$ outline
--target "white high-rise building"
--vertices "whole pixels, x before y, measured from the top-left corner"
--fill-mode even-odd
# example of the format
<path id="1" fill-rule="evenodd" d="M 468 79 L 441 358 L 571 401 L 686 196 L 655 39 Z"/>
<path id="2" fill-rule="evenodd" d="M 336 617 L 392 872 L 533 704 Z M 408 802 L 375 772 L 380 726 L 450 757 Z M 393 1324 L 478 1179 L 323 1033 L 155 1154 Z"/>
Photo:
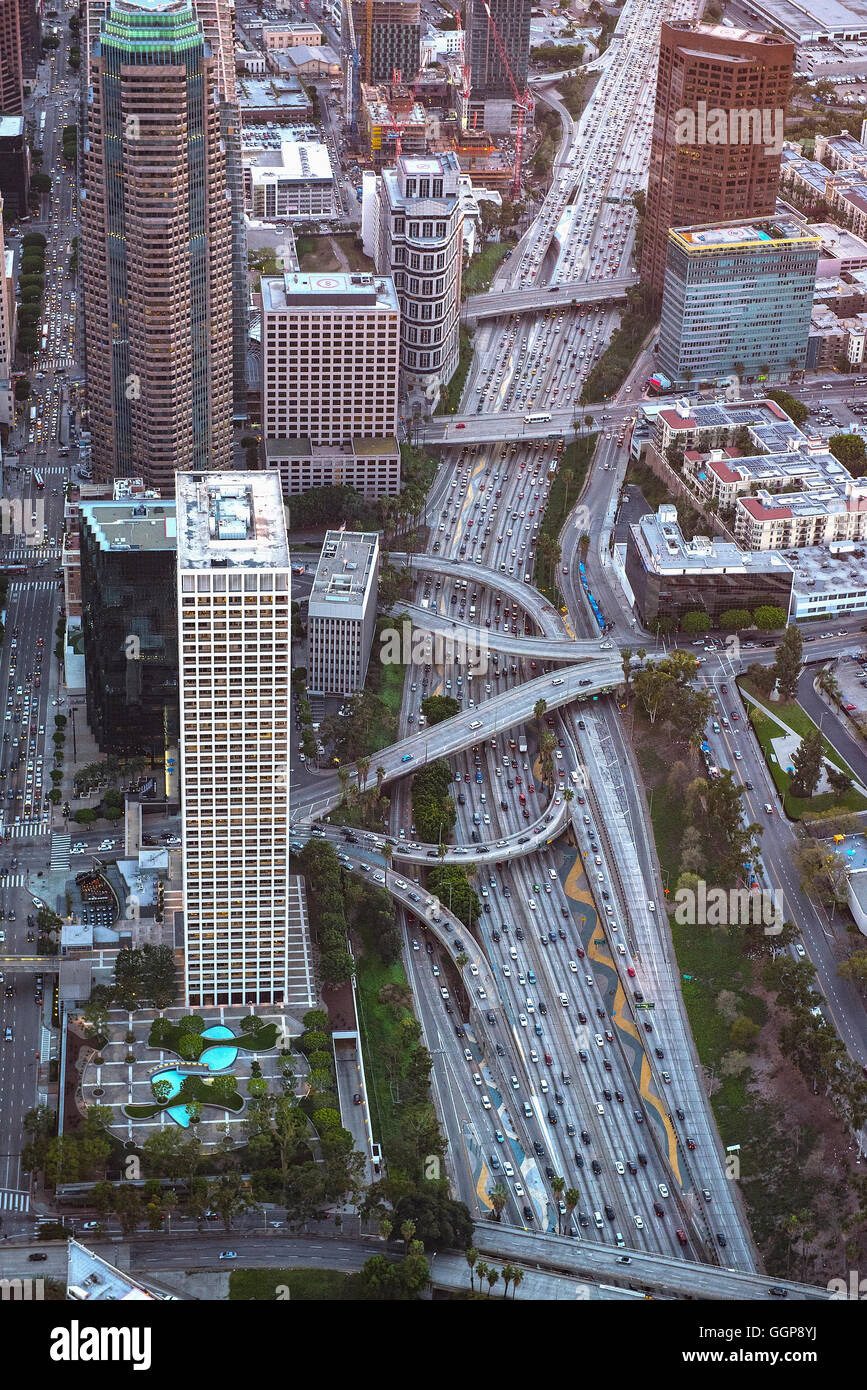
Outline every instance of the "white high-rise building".
<path id="1" fill-rule="evenodd" d="M 411 403 L 429 411 L 435 407 L 441 386 L 449 382 L 458 366 L 464 209 L 460 166 L 455 152 L 421 156 L 400 155 L 394 168 L 383 170 L 379 186 L 378 241 L 375 260 L 380 271 L 391 275 L 400 300 L 402 393 Z"/>
<path id="2" fill-rule="evenodd" d="M 176 474 L 180 691 L 180 752 L 184 852 L 185 992 L 189 1007 L 228 1004 L 286 1004 L 303 1011 L 313 1002 L 309 944 L 290 940 L 289 847 L 289 745 L 291 650 L 290 561 L 278 476 L 254 472 Z"/>
<path id="3" fill-rule="evenodd" d="M 307 686 L 311 693 L 349 695 L 363 689 L 375 630 L 379 563 L 379 537 L 377 533 L 351 533 L 332 529 L 326 533 L 308 604 Z"/>

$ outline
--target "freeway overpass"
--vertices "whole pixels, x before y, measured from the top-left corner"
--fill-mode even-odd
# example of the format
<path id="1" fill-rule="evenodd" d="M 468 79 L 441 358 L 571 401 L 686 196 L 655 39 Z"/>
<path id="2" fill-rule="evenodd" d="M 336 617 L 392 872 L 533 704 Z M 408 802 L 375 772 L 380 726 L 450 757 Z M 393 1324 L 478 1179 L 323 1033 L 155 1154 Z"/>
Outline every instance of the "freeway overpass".
<path id="1" fill-rule="evenodd" d="M 827 1301 L 831 1296 L 827 1288 L 774 1279 L 765 1275 L 737 1271 L 632 1249 L 624 1250 L 587 1240 L 574 1240 L 559 1236 L 520 1232 L 492 1223 L 476 1223 L 473 1244 L 481 1255 L 528 1264 L 533 1268 L 554 1269 L 585 1277 L 595 1282 L 610 1281 L 651 1289 L 677 1297 L 714 1300 L 751 1300 L 767 1302 L 771 1286 L 785 1290 L 787 1299 Z M 630 1259 L 629 1267 L 621 1263 L 624 1255 Z"/>
<path id="2" fill-rule="evenodd" d="M 600 638 L 576 639 L 564 635 L 558 638 L 514 635 L 495 628 L 483 628 L 468 622 L 451 618 L 448 613 L 423 608 L 420 604 L 395 604 L 391 611 L 393 616 L 408 615 L 417 630 L 433 632 L 445 645 L 451 640 L 459 648 L 480 653 L 478 665 L 484 667 L 478 674 L 485 674 L 488 666 L 484 655 L 487 649 L 516 657 L 569 662 L 592 659 L 600 656 L 601 651 L 614 648 L 611 642 L 602 650 Z M 489 581 L 480 581 L 493 585 L 497 581 L 493 575 Z"/>
<path id="3" fill-rule="evenodd" d="M 511 598 L 537 623 L 546 637 L 567 640 L 565 625 L 557 609 L 532 586 L 484 566 L 467 561 L 423 554 L 408 556 L 399 552 L 389 552 L 390 564 L 407 565 L 417 572 L 434 573 L 440 577 L 467 579 L 474 584 L 483 584 Z"/>
<path id="4" fill-rule="evenodd" d="M 607 427 L 612 428 L 634 417 L 640 397 L 636 396 L 636 401 L 616 404 L 612 401 L 539 412 L 550 418 L 534 423 L 527 422 L 523 412 L 486 412 L 449 416 L 436 416 L 422 426 L 424 443 L 429 445 L 444 443 L 456 446 L 464 444 L 543 441 L 550 435 L 571 437 L 574 433 L 576 419 L 579 423 L 584 410 L 593 417 L 594 429 L 598 428 L 603 412 L 607 415 Z"/>
<path id="5" fill-rule="evenodd" d="M 481 707 L 469 709 L 433 727 L 416 733 L 382 750 L 376 757 L 385 770 L 384 783 L 411 773 L 420 765 L 444 757 L 532 718 L 535 705 L 539 699 L 545 699 L 548 709 L 555 709 L 576 699 L 585 699 L 607 692 L 623 681 L 621 661 L 607 658 L 561 669 L 556 675 L 549 674 L 506 691 L 485 701 Z M 339 804 L 342 794 L 337 774 L 327 774 L 294 795 L 291 811 L 293 825 L 325 814 Z"/>
<path id="6" fill-rule="evenodd" d="M 541 311 L 548 308 L 571 307 L 580 304 L 602 304 L 625 299 L 629 288 L 639 283 L 637 272 L 626 276 L 600 281 L 560 281 L 558 285 L 517 289 L 468 296 L 464 306 L 463 317 L 471 323 L 487 318 Z"/>
<path id="7" fill-rule="evenodd" d="M 505 858 L 511 858 L 532 853 L 561 832 L 570 815 L 570 804 L 559 794 L 559 804 L 550 805 L 538 820 L 529 823 L 521 830 L 496 842 L 465 846 L 448 846 L 445 855 L 441 857 L 437 845 L 404 842 L 380 835 L 356 830 L 351 832 L 373 853 L 380 853 L 386 840 L 392 845 L 392 859 L 435 867 L 441 862 L 460 864 L 490 864 Z M 351 858 L 352 844 L 346 841 L 340 827 L 328 826 L 325 837 Z"/>

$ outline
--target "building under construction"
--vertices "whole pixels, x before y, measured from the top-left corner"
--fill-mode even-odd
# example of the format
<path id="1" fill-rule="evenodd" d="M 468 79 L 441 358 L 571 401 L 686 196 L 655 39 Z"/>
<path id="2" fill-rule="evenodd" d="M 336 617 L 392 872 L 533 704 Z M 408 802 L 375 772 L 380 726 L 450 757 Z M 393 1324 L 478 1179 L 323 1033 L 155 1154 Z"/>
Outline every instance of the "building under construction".
<path id="1" fill-rule="evenodd" d="M 352 19 L 360 61 L 359 77 L 362 84 L 368 84 L 393 81 L 395 73 L 400 73 L 403 81 L 412 81 L 420 67 L 421 0 L 367 0 L 367 3 L 352 3 Z"/>
<path id="2" fill-rule="evenodd" d="M 412 86 L 396 83 L 374 85 L 362 83 L 359 117 L 359 131 L 367 154 L 374 169 L 378 172 L 387 166 L 393 166 L 399 152 L 424 154 L 426 147 L 426 112 L 417 100 Z"/>
<path id="3" fill-rule="evenodd" d="M 466 25 L 466 61 L 471 69 L 469 119 L 495 134 L 504 134 L 515 128 L 517 120 L 515 89 L 523 94 L 527 84 L 530 42 L 531 0 L 467 0 Z"/>

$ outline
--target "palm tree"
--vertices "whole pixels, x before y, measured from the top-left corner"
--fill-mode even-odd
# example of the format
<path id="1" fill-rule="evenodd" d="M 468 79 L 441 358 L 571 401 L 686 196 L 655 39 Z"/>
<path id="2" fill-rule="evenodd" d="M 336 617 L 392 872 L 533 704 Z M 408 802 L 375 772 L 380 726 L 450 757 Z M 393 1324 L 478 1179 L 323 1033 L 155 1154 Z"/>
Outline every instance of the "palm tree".
<path id="1" fill-rule="evenodd" d="M 541 727 L 547 708 L 547 703 L 544 698 L 541 698 L 535 702 L 533 713 L 538 723 Z"/>
<path id="2" fill-rule="evenodd" d="M 478 1260 L 476 1264 L 476 1274 L 479 1279 L 480 1290 L 483 1281 L 488 1271 L 488 1266 L 486 1262 Z"/>
<path id="3" fill-rule="evenodd" d="M 501 1220 L 502 1212 L 508 1201 L 509 1193 L 502 1183 L 497 1183 L 493 1188 L 489 1189 L 488 1196 L 490 1197 L 495 1220 L 499 1223 Z"/>
<path id="4" fill-rule="evenodd" d="M 561 1176 L 555 1176 L 551 1181 L 551 1188 L 558 1203 L 557 1226 L 558 1234 L 561 1234 L 561 1227 L 559 1206 L 559 1202 L 565 1187 L 565 1179 Z"/>
<path id="5" fill-rule="evenodd" d="M 407 1219 L 401 1225 L 400 1229 L 401 1235 L 408 1246 L 415 1232 L 416 1227 L 414 1221 Z"/>
<path id="6" fill-rule="evenodd" d="M 518 1286 L 523 1282 L 524 1275 L 520 1267 L 514 1266 L 512 1270 L 512 1278 L 513 1292 L 512 1296 L 513 1300 Z"/>
<path id="7" fill-rule="evenodd" d="M 348 803 L 348 790 L 350 777 L 349 770 L 343 766 L 338 769 L 338 778 L 341 790 L 341 799 L 344 805 Z"/>
<path id="8" fill-rule="evenodd" d="M 382 847 L 382 855 L 385 861 L 386 871 L 387 873 L 393 854 L 393 846 L 387 841 L 385 841 Z"/>
<path id="9" fill-rule="evenodd" d="M 465 1251 L 465 1258 L 469 1267 L 471 1284 L 471 1290 L 474 1290 L 473 1274 L 475 1265 L 478 1260 L 478 1252 L 476 1248 L 472 1246 Z"/>
<path id="10" fill-rule="evenodd" d="M 443 862 L 448 851 L 448 847 L 441 839 L 437 848 L 437 852 L 441 863 Z"/>
<path id="11" fill-rule="evenodd" d="M 557 740 L 552 731 L 545 729 L 540 736 L 540 748 L 542 779 L 547 784 L 553 777 L 553 763 L 552 754 L 557 745 Z"/>
<path id="12" fill-rule="evenodd" d="M 642 663 L 646 660 L 647 654 L 646 649 L 642 648 L 637 649 L 637 655 Z"/>
<path id="13" fill-rule="evenodd" d="M 370 768 L 370 757 L 362 756 L 357 761 L 358 776 L 360 789 L 363 792 L 365 788 L 367 775 Z"/>
<path id="14" fill-rule="evenodd" d="M 568 805 L 574 798 L 574 793 L 571 788 L 567 788 L 564 792 L 564 800 Z"/>
<path id="15" fill-rule="evenodd" d="M 633 653 L 630 648 L 626 647 L 621 650 L 622 665 L 624 676 L 624 681 L 628 689 L 630 683 L 631 673 L 630 661 Z"/>
<path id="16" fill-rule="evenodd" d="M 384 1241 L 388 1241 L 393 1229 L 393 1222 L 387 1217 L 383 1217 L 379 1224 L 379 1234 Z"/>
<path id="17" fill-rule="evenodd" d="M 580 1192 L 574 1188 L 567 1188 L 564 1194 L 564 1201 L 567 1209 L 566 1216 L 566 1225 L 567 1231 L 573 1213 L 580 1200 Z"/>
<path id="18" fill-rule="evenodd" d="M 584 416 L 584 422 L 589 430 L 591 430 L 594 423 L 594 417 L 590 412 Z"/>
<path id="19" fill-rule="evenodd" d="M 501 1274 L 504 1284 L 504 1290 L 503 1297 L 506 1298 L 508 1293 L 508 1287 L 512 1277 L 512 1266 L 508 1264 L 505 1264 L 502 1269 Z"/>
<path id="20" fill-rule="evenodd" d="M 486 1277 L 490 1291 L 488 1296 L 490 1297 L 493 1288 L 500 1278 L 500 1273 L 496 1268 L 490 1267 L 486 1273 Z"/>
<path id="21" fill-rule="evenodd" d="M 376 767 L 377 787 L 377 792 L 380 792 L 386 772 L 386 770 L 382 765 Z"/>

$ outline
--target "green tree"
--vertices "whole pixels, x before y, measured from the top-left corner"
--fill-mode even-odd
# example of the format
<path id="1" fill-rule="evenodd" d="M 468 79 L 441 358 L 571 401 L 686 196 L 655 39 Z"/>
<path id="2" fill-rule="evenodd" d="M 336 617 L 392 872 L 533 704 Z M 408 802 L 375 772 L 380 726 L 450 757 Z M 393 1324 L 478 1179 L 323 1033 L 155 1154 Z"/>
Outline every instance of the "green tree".
<path id="1" fill-rule="evenodd" d="M 802 666 L 803 642 L 800 628 L 794 624 L 787 628 L 777 648 L 773 671 L 781 699 L 791 701 L 795 696 Z M 763 610 L 757 610 L 757 621 L 758 613 Z"/>
<path id="2" fill-rule="evenodd" d="M 792 760 L 793 769 L 789 789 L 793 796 L 811 798 L 820 782 L 824 758 L 824 747 L 822 735 L 817 729 L 803 738 Z"/>
<path id="3" fill-rule="evenodd" d="M 699 611 L 689 611 L 682 616 L 680 622 L 681 629 L 687 634 L 696 635 L 709 631 L 711 627 L 711 619 L 707 613 Z"/>
<path id="4" fill-rule="evenodd" d="M 420 708 L 429 726 L 433 726 L 449 718 L 453 717 L 460 712 L 461 708 L 460 702 L 451 696 L 445 695 L 433 695 L 422 700 Z"/>
<path id="5" fill-rule="evenodd" d="M 862 477 L 867 471 L 867 450 L 864 439 L 859 434 L 835 434 L 829 438 L 829 450 L 849 471 L 853 477 Z"/>
<path id="6" fill-rule="evenodd" d="M 786 614 L 783 609 L 775 606 L 759 606 L 754 613 L 754 619 L 755 625 L 759 630 L 772 631 L 784 628 L 786 623 Z"/>
<path id="7" fill-rule="evenodd" d="M 724 631 L 738 631 L 747 629 L 753 626 L 753 615 L 748 609 L 730 609 L 720 614 L 719 625 Z"/>

